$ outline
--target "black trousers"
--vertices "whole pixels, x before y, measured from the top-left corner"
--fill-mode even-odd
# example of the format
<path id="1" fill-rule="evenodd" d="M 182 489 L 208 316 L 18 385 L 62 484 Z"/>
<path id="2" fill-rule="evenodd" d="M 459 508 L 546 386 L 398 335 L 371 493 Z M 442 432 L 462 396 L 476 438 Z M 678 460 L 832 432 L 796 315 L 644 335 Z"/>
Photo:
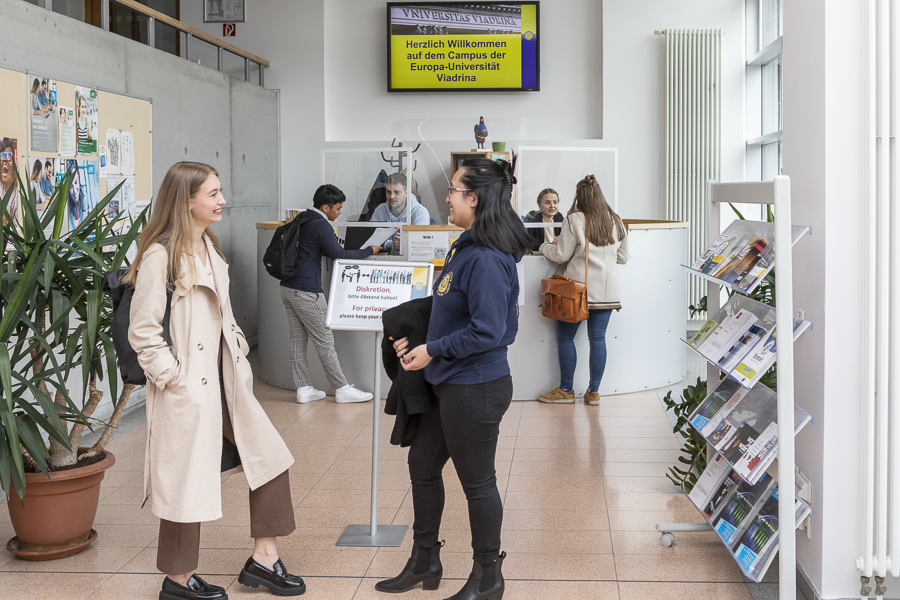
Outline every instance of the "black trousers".
<path id="1" fill-rule="evenodd" d="M 418 430 L 412 442 L 408 456 L 414 507 L 414 541 L 425 548 L 437 544 L 445 497 L 442 470 L 448 459 L 452 459 L 467 498 L 474 560 L 487 565 L 499 558 L 503 509 L 496 481 L 495 459 L 500 423 L 511 402 L 513 388 L 511 376 L 507 375 L 484 384 L 441 384 L 433 386 L 438 402 L 438 409 L 420 416 Z"/>

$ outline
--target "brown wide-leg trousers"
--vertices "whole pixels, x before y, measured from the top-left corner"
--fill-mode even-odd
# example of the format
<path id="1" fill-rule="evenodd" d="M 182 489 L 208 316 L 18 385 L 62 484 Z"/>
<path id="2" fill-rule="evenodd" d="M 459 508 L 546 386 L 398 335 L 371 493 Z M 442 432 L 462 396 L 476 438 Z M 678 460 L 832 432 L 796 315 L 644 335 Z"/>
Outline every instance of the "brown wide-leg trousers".
<path id="1" fill-rule="evenodd" d="M 295 526 L 288 471 L 285 471 L 272 480 L 256 489 L 249 492 L 249 504 L 251 528 L 250 532 L 251 538 L 279 537 L 286 536 L 295 530 Z M 157 569 L 163 573 L 175 575 L 189 573 L 197 569 L 199 560 L 200 536 L 200 523 L 179 523 L 161 519 L 160 524 L 157 559 Z M 222 398 L 223 420 L 223 436 L 232 442 L 236 443 L 223 390 Z M 222 375 L 220 366 L 220 389 L 225 390 L 221 380 Z"/>

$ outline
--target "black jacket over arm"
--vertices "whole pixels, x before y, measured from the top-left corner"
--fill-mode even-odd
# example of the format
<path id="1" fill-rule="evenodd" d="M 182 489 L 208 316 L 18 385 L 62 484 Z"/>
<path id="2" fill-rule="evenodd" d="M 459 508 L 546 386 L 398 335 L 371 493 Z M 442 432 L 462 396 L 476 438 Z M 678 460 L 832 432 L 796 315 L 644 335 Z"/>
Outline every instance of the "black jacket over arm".
<path id="1" fill-rule="evenodd" d="M 404 337 L 408 338 L 408 348 L 412 349 L 426 342 L 428 328 L 432 305 L 432 296 L 409 301 L 383 312 L 382 316 L 384 335 L 382 345 L 382 359 L 385 370 L 392 381 L 392 385 L 386 400 L 385 413 L 396 417 L 390 440 L 391 445 L 409 446 L 416 433 L 418 424 L 418 415 L 429 412 L 435 408 L 435 402 L 431 386 L 425 381 L 424 370 L 408 371 L 403 369 L 393 347 L 392 337 L 396 340 Z"/>

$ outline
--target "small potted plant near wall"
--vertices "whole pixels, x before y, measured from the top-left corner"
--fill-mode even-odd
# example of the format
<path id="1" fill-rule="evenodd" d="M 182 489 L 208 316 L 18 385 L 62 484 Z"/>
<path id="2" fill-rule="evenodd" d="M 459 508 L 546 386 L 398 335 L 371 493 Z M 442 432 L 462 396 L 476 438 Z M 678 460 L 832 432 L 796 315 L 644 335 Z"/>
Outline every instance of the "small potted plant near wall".
<path id="1" fill-rule="evenodd" d="M 105 471 L 115 463 L 114 455 L 104 449 L 119 423 L 134 385 L 124 385 L 119 393 L 115 353 L 110 335 L 112 303 L 101 289 L 103 273 L 125 265 L 125 255 L 146 220 L 147 209 L 133 220 L 124 211 L 110 216 L 107 207 L 120 188 L 116 188 L 92 208 L 84 196 L 87 186 L 74 180 L 80 175 L 74 166 L 48 200 L 38 205 L 36 187 L 25 184 L 22 178 L 0 200 L 3 260 L 0 290 L 0 487 L 7 493 L 10 516 L 16 536 L 6 544 L 9 551 L 23 559 L 43 560 L 72 555 L 86 548 L 97 536 L 92 527 L 99 500 L 99 487 Z M 84 430 L 101 424 L 90 419 L 104 396 L 97 383 L 106 377 L 115 402 L 113 414 L 103 428 L 99 440 L 89 448 L 79 447 Z M 71 378 L 78 371 L 81 375 L 81 389 L 70 390 Z"/>

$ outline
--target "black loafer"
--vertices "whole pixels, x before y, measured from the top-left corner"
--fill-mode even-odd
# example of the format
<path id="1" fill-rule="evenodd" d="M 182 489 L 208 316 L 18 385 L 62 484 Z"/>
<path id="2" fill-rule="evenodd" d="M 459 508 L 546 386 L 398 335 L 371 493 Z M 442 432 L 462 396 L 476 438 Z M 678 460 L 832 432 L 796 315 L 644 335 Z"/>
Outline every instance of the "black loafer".
<path id="1" fill-rule="evenodd" d="M 163 582 L 159 596 L 159 600 L 227 600 L 228 597 L 224 588 L 210 584 L 195 574 L 189 578 L 186 586 L 183 586 L 166 577 Z"/>
<path id="2" fill-rule="evenodd" d="M 267 588 L 276 596 L 291 596 L 302 595 L 306 590 L 306 586 L 302 578 L 289 574 L 280 559 L 276 561 L 271 570 L 261 565 L 251 557 L 246 562 L 238 578 L 238 583 L 255 589 L 261 585 Z"/>

